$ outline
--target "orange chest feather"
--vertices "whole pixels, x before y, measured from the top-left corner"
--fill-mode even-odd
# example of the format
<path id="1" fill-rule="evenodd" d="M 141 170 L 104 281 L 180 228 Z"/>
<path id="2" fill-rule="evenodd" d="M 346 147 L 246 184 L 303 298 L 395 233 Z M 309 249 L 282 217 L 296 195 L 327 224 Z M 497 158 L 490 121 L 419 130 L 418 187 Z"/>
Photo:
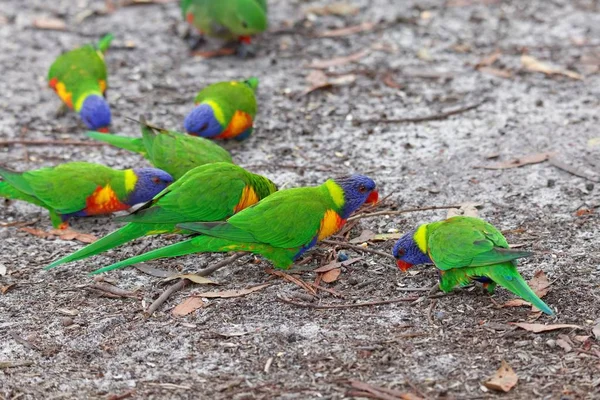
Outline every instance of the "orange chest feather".
<path id="1" fill-rule="evenodd" d="M 234 214 L 258 202 L 259 198 L 252 187 L 248 185 L 244 187 L 240 200 L 234 209 Z"/>
<path id="2" fill-rule="evenodd" d="M 216 137 L 219 138 L 226 139 L 235 137 L 245 132 L 248 128 L 252 127 L 253 122 L 252 117 L 248 114 L 244 112 L 237 110 L 234 114 L 229 124 L 225 130 L 219 135 Z"/>
<path id="3" fill-rule="evenodd" d="M 318 233 L 318 241 L 322 240 L 338 232 L 344 225 L 347 221 L 340 217 L 338 213 L 330 209 L 326 211 L 325 215 L 321 221 L 320 226 Z"/>
<path id="4" fill-rule="evenodd" d="M 73 109 L 72 97 L 72 93 L 67 91 L 66 86 L 56 78 L 54 78 L 49 81 L 49 86 L 56 92 L 59 97 L 69 108 Z"/>
<path id="5" fill-rule="evenodd" d="M 105 214 L 128 209 L 130 207 L 119 200 L 116 194 L 109 184 L 103 187 L 99 186 L 86 200 L 86 208 L 85 210 L 88 215 L 92 215 Z"/>

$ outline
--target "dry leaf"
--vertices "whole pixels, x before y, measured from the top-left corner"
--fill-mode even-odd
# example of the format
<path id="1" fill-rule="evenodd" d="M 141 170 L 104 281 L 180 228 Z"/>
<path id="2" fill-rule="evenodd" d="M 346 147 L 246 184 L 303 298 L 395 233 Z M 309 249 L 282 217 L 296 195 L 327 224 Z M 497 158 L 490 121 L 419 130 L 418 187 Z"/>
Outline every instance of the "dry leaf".
<path id="1" fill-rule="evenodd" d="M 600 341 L 600 322 L 593 327 L 592 332 L 593 333 L 596 340 L 599 341 Z"/>
<path id="2" fill-rule="evenodd" d="M 384 400 L 422 400 L 422 398 L 409 392 L 403 392 L 396 390 L 367 384 L 367 383 L 355 380 L 350 380 L 351 387 L 360 391 L 352 394 L 356 397 L 374 398 Z"/>
<path id="3" fill-rule="evenodd" d="M 340 268 L 336 268 L 326 272 L 322 274 L 322 278 L 321 276 L 322 281 L 328 283 L 332 283 L 336 281 L 341 273 L 341 269 Z"/>
<path id="4" fill-rule="evenodd" d="M 530 71 L 535 72 L 539 72 L 543 73 L 547 75 L 562 75 L 574 79 L 579 80 L 583 79 L 583 76 L 573 71 L 568 70 L 557 67 L 552 66 L 537 59 L 531 56 L 527 55 L 521 55 L 521 62 L 524 68 Z"/>
<path id="5" fill-rule="evenodd" d="M 372 22 L 364 22 L 360 24 L 353 26 L 343 28 L 324 31 L 317 34 L 316 37 L 322 37 L 320 38 L 331 37 L 338 37 L 350 35 L 370 30 L 374 28 L 375 24 Z"/>
<path id="6" fill-rule="evenodd" d="M 518 377 L 514 371 L 506 361 L 502 360 L 501 366 L 495 373 L 488 381 L 484 382 L 485 387 L 489 389 L 499 391 L 508 392 L 516 385 L 518 381 Z"/>
<path id="7" fill-rule="evenodd" d="M 375 233 L 369 230 L 363 230 L 359 236 L 355 238 L 350 240 L 349 243 L 353 244 L 366 242 L 372 239 L 375 235 Z"/>
<path id="8" fill-rule="evenodd" d="M 537 270 L 532 279 L 528 283 L 531 288 L 536 294 L 539 298 L 543 298 L 550 290 L 550 283 L 545 273 L 541 270 Z"/>
<path id="9" fill-rule="evenodd" d="M 480 69 L 482 67 L 488 67 L 494 64 L 499 58 L 502 54 L 500 50 L 496 49 L 494 52 L 489 55 L 482 58 L 475 66 L 476 69 Z"/>
<path id="10" fill-rule="evenodd" d="M 162 278 L 166 278 L 171 277 L 177 275 L 177 273 L 152 267 L 152 266 L 144 264 L 139 264 L 141 265 L 136 265 L 135 268 L 142 272 L 152 276 Z"/>
<path id="11" fill-rule="evenodd" d="M 167 282 L 172 280 L 181 278 L 182 279 L 187 279 L 195 283 L 200 284 L 211 284 L 218 285 L 218 283 L 211 280 L 203 276 L 198 275 L 194 274 L 175 274 L 177 275 L 170 276 L 164 279 L 163 282 Z"/>
<path id="12" fill-rule="evenodd" d="M 326 69 L 331 67 L 340 66 L 353 62 L 357 61 L 365 57 L 370 53 L 370 49 L 364 49 L 355 53 L 345 56 L 337 57 L 326 60 L 316 60 L 312 62 L 309 66 L 309 68 L 320 69 Z"/>
<path id="13" fill-rule="evenodd" d="M 187 315 L 200 308 L 204 306 L 204 301 L 198 297 L 193 296 L 189 297 L 179 304 L 171 311 L 174 316 L 183 316 Z"/>
<path id="14" fill-rule="evenodd" d="M 68 228 L 66 229 L 53 229 L 48 232 L 50 234 L 58 237 L 59 239 L 68 241 L 75 240 L 88 244 L 92 243 L 98 240 L 98 238 L 91 234 L 87 234 L 72 230 Z"/>
<path id="15" fill-rule="evenodd" d="M 571 324 L 553 324 L 549 325 L 530 323 L 509 323 L 530 332 L 538 333 L 555 330 L 568 328 L 577 329 L 584 329 L 580 326 Z"/>
<path id="16" fill-rule="evenodd" d="M 15 283 L 0 287 L 0 291 L 3 295 L 7 293 L 10 289 L 16 286 L 16 284 Z"/>
<path id="17" fill-rule="evenodd" d="M 352 15 L 358 14 L 359 8 L 346 2 L 337 2 L 321 7 L 312 7 L 305 10 L 305 14 L 313 14 L 322 16 L 329 15 L 337 15 L 341 16 Z"/>
<path id="18" fill-rule="evenodd" d="M 269 286 L 270 284 L 267 283 L 244 289 L 236 290 L 230 290 L 214 292 L 205 292 L 196 294 L 193 296 L 204 298 L 225 298 L 240 297 L 263 289 Z"/>
<path id="19" fill-rule="evenodd" d="M 336 261 L 333 261 L 329 263 L 316 269 L 312 271 L 318 273 L 323 273 L 328 272 L 334 269 L 338 269 L 339 268 L 341 264 L 340 263 Z"/>
<path id="20" fill-rule="evenodd" d="M 496 68 L 492 67 L 484 66 L 484 67 L 477 68 L 480 72 L 496 76 L 502 78 L 511 78 L 513 75 L 511 71 L 509 70 Z"/>
<path id="21" fill-rule="evenodd" d="M 66 30 L 66 25 L 65 21 L 57 18 L 49 18 L 43 17 L 41 18 L 37 18 L 33 20 L 32 26 L 38 29 L 49 30 L 57 30 L 62 31 Z"/>
<path id="22" fill-rule="evenodd" d="M 572 343 L 569 338 L 565 335 L 559 335 L 559 337 L 556 341 L 556 344 L 567 352 L 568 352 L 572 351 Z"/>
<path id="23" fill-rule="evenodd" d="M 306 78 L 307 82 L 309 83 L 310 87 L 305 90 L 300 96 L 303 96 L 317 90 L 331 87 L 336 86 L 340 86 L 352 83 L 356 80 L 356 76 L 353 74 L 346 74 L 331 78 L 326 75 L 323 71 L 317 70 L 312 70 Z"/>
<path id="24" fill-rule="evenodd" d="M 370 240 L 373 241 L 381 241 L 396 240 L 403 236 L 402 235 L 402 234 L 398 232 L 399 233 L 389 233 L 377 234 L 373 236 Z"/>
<path id="25" fill-rule="evenodd" d="M 494 170 L 499 169 L 506 169 L 515 168 L 527 165 L 539 163 L 549 160 L 549 158 L 555 153 L 549 152 L 545 152 L 541 153 L 533 154 L 510 160 L 491 164 L 482 166 L 476 166 L 473 168 L 490 169 Z"/>

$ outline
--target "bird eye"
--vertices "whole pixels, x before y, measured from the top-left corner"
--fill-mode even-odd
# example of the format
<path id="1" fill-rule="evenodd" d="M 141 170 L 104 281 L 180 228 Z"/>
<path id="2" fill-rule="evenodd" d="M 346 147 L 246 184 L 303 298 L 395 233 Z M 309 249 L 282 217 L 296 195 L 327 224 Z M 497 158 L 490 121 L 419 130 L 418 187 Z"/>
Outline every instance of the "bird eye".
<path id="1" fill-rule="evenodd" d="M 199 131 L 203 131 L 207 129 L 208 127 L 208 123 L 204 123 L 199 129 Z"/>
<path id="2" fill-rule="evenodd" d="M 242 27 L 246 29 L 248 28 L 248 23 L 244 20 L 242 20 L 241 23 Z"/>
<path id="3" fill-rule="evenodd" d="M 399 257 L 403 257 L 405 254 L 405 249 L 403 248 L 399 248 L 397 251 L 397 255 L 398 259 Z"/>
<path id="4" fill-rule="evenodd" d="M 359 187 L 359 191 L 360 193 L 364 193 L 368 190 L 367 189 L 364 185 L 360 185 Z"/>
<path id="5" fill-rule="evenodd" d="M 155 176 L 153 177 L 152 178 L 152 182 L 156 184 L 160 183 L 160 178 L 159 178 Z"/>

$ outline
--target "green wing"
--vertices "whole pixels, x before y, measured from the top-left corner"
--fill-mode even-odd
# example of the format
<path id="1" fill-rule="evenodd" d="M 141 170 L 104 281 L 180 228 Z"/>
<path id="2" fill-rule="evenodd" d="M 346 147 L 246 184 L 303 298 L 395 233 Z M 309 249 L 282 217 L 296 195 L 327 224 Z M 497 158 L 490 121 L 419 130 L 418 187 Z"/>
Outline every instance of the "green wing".
<path id="1" fill-rule="evenodd" d="M 113 35 L 109 33 L 100 39 L 96 46 L 96 47 L 100 52 L 104 54 L 108 49 L 114 37 Z"/>
<path id="2" fill-rule="evenodd" d="M 290 189 L 274 193 L 255 205 L 235 214 L 224 223 L 212 224 L 182 224 L 181 228 L 193 230 L 213 236 L 238 242 L 250 242 L 267 244 L 279 248 L 297 248 L 311 243 L 318 233 L 321 222 L 327 210 L 331 208 L 330 200 L 324 186 L 319 187 L 301 188 Z"/>
<path id="3" fill-rule="evenodd" d="M 86 133 L 88 137 L 107 143 L 119 148 L 138 153 L 144 156 L 146 155 L 146 152 L 142 138 L 133 138 L 112 134 L 101 133 L 101 132 L 90 131 Z"/>
<path id="4" fill-rule="evenodd" d="M 428 234 L 428 249 L 430 257 L 438 268 L 442 270 L 465 267 L 484 266 L 500 263 L 532 255 L 530 252 L 509 249 L 505 238 L 494 226 L 480 219 L 471 217 L 458 216 L 449 219 L 438 224 L 432 225 Z"/>
<path id="5" fill-rule="evenodd" d="M 245 187 L 249 182 L 249 173 L 242 168 L 229 163 L 215 163 L 194 168 L 155 197 L 151 203 L 132 214 L 119 220 L 130 222 L 151 224 L 156 223 L 175 223 L 202 221 L 219 221 L 224 220 L 234 214 L 234 210 L 241 198 Z"/>
<path id="6" fill-rule="evenodd" d="M 241 111 L 248 114 L 254 119 L 257 111 L 257 107 L 255 94 L 251 84 L 256 81 L 252 80 L 250 85 L 242 81 L 219 82 L 208 86 L 199 92 L 195 99 L 196 104 L 208 101 L 214 102 L 220 107 L 223 112 L 226 126 L 236 111 Z"/>

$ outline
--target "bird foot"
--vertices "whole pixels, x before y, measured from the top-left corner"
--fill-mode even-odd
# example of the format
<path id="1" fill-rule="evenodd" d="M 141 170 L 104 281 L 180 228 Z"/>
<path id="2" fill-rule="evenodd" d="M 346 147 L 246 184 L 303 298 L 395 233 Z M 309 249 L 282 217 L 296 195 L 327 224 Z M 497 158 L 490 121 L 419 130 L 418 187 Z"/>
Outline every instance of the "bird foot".
<path id="1" fill-rule="evenodd" d="M 191 51 L 193 52 L 197 50 L 203 46 L 206 42 L 206 39 L 202 36 L 198 36 L 194 37 L 190 32 L 189 29 L 187 33 L 184 37 L 186 40 L 189 46 Z"/>
<path id="2" fill-rule="evenodd" d="M 254 45 L 253 45 L 248 41 L 246 41 L 242 40 L 238 45 L 235 52 L 238 57 L 243 59 L 252 58 L 256 56 L 256 49 Z"/>

